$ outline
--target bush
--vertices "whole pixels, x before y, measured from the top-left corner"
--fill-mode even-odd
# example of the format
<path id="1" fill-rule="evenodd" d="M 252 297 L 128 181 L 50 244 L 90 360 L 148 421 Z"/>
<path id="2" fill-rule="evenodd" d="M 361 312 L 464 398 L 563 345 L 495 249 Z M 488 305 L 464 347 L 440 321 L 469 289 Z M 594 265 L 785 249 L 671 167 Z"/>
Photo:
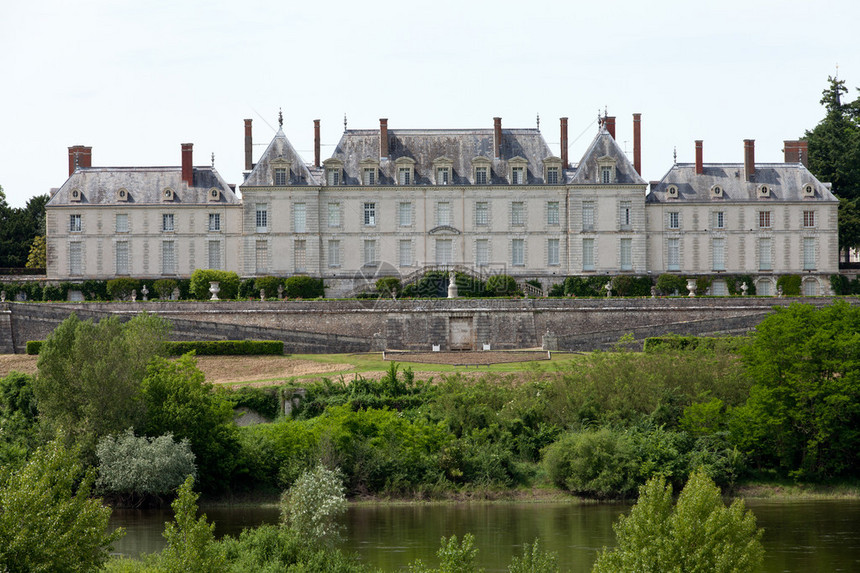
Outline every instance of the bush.
<path id="1" fill-rule="evenodd" d="M 255 298 L 255 291 L 256 279 L 252 278 L 243 279 L 240 283 L 238 294 L 239 299 L 244 299 Z M 256 293 L 257 297 L 259 294 L 259 290 Z"/>
<path id="2" fill-rule="evenodd" d="M 272 387 L 260 388 L 245 386 L 232 390 L 226 395 L 226 399 L 231 403 L 234 409 L 241 407 L 247 408 L 271 420 L 275 419 L 279 413 L 279 405 L 278 390 Z"/>
<path id="3" fill-rule="evenodd" d="M 604 275 L 600 276 L 589 276 L 585 277 L 575 276 L 567 277 L 564 282 L 564 294 L 568 296 L 583 297 L 600 297 L 605 296 L 606 292 L 604 287 L 606 283 L 611 281 L 611 277 Z"/>
<path id="4" fill-rule="evenodd" d="M 131 278 L 118 278 L 107 281 L 106 291 L 112 300 L 130 300 L 132 291 L 134 290 L 140 293 L 141 285 L 139 280 Z"/>
<path id="5" fill-rule="evenodd" d="M 251 296 L 254 297 L 259 297 L 260 290 L 264 290 L 266 298 L 275 298 L 278 294 L 278 287 L 284 287 L 284 279 L 280 277 L 267 276 L 257 278 L 254 282 L 254 290 Z"/>
<path id="6" fill-rule="evenodd" d="M 105 492 L 117 494 L 128 503 L 137 504 L 141 503 L 149 496 L 164 496 L 177 489 L 189 475 L 196 477 L 195 457 L 191 450 L 187 438 L 176 443 L 170 433 L 154 438 L 136 437 L 130 428 L 123 433 L 115 436 L 106 436 L 99 441 L 96 452 L 99 462 L 99 474 L 98 485 Z"/>
<path id="7" fill-rule="evenodd" d="M 218 573 L 227 570 L 226 561 L 221 547 L 215 539 L 214 535 L 215 523 L 209 524 L 204 514 L 197 520 L 197 495 L 192 490 L 193 478 L 189 476 L 178 490 L 176 499 L 172 505 L 174 512 L 174 521 L 166 523 L 163 535 L 167 542 L 167 546 L 158 558 L 158 570 L 167 573 L 182 573 L 192 571 Z"/>
<path id="8" fill-rule="evenodd" d="M 669 296 L 676 294 L 682 297 L 686 292 L 686 280 L 684 277 L 674 274 L 665 273 L 658 276 L 656 283 L 656 287 L 664 296 Z"/>
<path id="9" fill-rule="evenodd" d="M 26 353 L 29 355 L 38 355 L 45 341 L 27 341 L 26 346 Z"/>
<path id="10" fill-rule="evenodd" d="M 544 462 L 548 474 L 554 485 L 578 494 L 601 498 L 625 497 L 633 493 L 638 485 L 637 479 L 638 465 L 635 455 L 635 445 L 629 434 L 605 428 L 604 429 L 570 433 L 544 450 Z"/>
<path id="11" fill-rule="evenodd" d="M 0 379 L 0 398 L 7 413 L 13 413 L 18 412 L 26 419 L 31 422 L 35 420 L 38 414 L 37 404 L 33 386 L 33 381 L 35 376 L 28 375 L 20 372 L 12 371 L 5 377 Z"/>
<path id="12" fill-rule="evenodd" d="M 154 293 L 159 299 L 166 300 L 170 299 L 175 289 L 179 288 L 179 282 L 173 279 L 159 279 L 153 282 L 153 289 Z"/>
<path id="13" fill-rule="evenodd" d="M 54 285 L 46 285 L 43 290 L 43 301 L 66 301 L 68 298 L 68 291 L 76 286 L 71 283 L 64 282 Z"/>
<path id="14" fill-rule="evenodd" d="M 102 301 L 106 301 L 110 299 L 110 297 L 107 291 L 107 282 L 100 280 L 86 280 L 80 285 L 80 289 L 86 300 Z"/>
<path id="15" fill-rule="evenodd" d="M 409 573 L 481 573 L 475 564 L 478 550 L 474 545 L 474 536 L 468 533 L 463 536 L 462 542 L 458 542 L 457 536 L 453 535 L 449 538 L 442 537 L 437 555 L 441 566 L 437 569 L 430 569 L 419 559 L 409 565 Z"/>
<path id="16" fill-rule="evenodd" d="M 491 276 L 487 279 L 485 289 L 486 296 L 515 296 L 523 294 L 520 291 L 515 279 L 509 275 L 503 274 L 500 274 Z"/>
<path id="17" fill-rule="evenodd" d="M 284 355 L 284 341 L 228 340 L 219 341 L 172 341 L 166 343 L 166 349 L 169 355 L 178 356 L 193 352 L 200 356 L 207 355 L 211 356 L 226 355 Z"/>
<path id="18" fill-rule="evenodd" d="M 799 296 L 801 293 L 801 287 L 802 277 L 799 275 L 782 275 L 777 280 L 777 289 L 781 288 L 784 296 Z"/>
<path id="19" fill-rule="evenodd" d="M 430 298 L 445 298 L 447 295 L 448 277 L 448 273 L 441 271 L 428 271 L 419 279 L 415 282 L 404 286 L 402 294 L 403 297 Z"/>
<path id="20" fill-rule="evenodd" d="M 843 296 L 851 294 L 851 289 L 850 280 L 846 275 L 836 274 L 830 276 L 830 286 L 836 296 Z"/>
<path id="21" fill-rule="evenodd" d="M 376 291 L 383 297 L 394 296 L 399 295 L 402 290 L 401 282 L 399 278 L 395 277 L 384 277 L 377 280 L 375 284 Z"/>
<path id="22" fill-rule="evenodd" d="M 292 298 L 299 298 L 308 299 L 321 297 L 325 296 L 323 280 L 304 275 L 296 275 L 285 279 L 285 296 Z"/>
<path id="23" fill-rule="evenodd" d="M 341 477 L 338 471 L 329 470 L 320 463 L 314 469 L 304 472 L 283 497 L 281 508 L 282 518 L 295 535 L 311 543 L 323 543 L 330 544 L 340 538 L 341 526 L 337 521 L 347 508 L 346 498 Z"/>
<path id="24" fill-rule="evenodd" d="M 645 339 L 643 349 L 644 353 L 651 353 L 667 351 L 680 351 L 701 349 L 709 351 L 725 352 L 738 354 L 745 345 L 749 343 L 749 339 L 745 337 L 715 337 L 693 336 L 668 335 L 659 337 L 650 337 Z"/>
<path id="25" fill-rule="evenodd" d="M 548 292 L 547 297 L 561 297 L 565 295 L 564 288 L 564 282 L 560 283 L 556 283 L 551 286 Z"/>
<path id="26" fill-rule="evenodd" d="M 219 286 L 220 290 L 218 294 L 219 299 L 229 300 L 237 297 L 239 285 L 239 277 L 235 272 L 208 269 L 198 269 L 192 272 L 190 286 L 191 295 L 198 300 L 207 300 L 211 298 L 211 293 L 209 292 L 210 282 L 219 282 Z"/>
<path id="27" fill-rule="evenodd" d="M 648 276 L 617 275 L 613 278 L 612 283 L 613 294 L 617 296 L 626 297 L 641 297 L 650 296 L 653 283 L 652 277 Z"/>
<path id="28" fill-rule="evenodd" d="M 312 467 L 318 456 L 317 437 L 305 422 L 285 419 L 280 419 L 273 423 L 253 425 L 239 428 L 240 457 L 239 461 L 245 480 L 257 485 L 281 491 L 291 486 L 302 473 Z"/>

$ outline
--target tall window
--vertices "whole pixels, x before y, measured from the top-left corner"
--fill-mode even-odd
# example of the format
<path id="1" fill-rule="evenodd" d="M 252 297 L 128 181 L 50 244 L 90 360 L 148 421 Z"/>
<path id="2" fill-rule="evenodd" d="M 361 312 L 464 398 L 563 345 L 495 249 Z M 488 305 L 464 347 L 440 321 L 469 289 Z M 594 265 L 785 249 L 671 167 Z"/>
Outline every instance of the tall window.
<path id="1" fill-rule="evenodd" d="M 559 212 L 559 203 L 556 201 L 551 201 L 547 203 L 547 225 L 559 225 L 560 217 Z"/>
<path id="2" fill-rule="evenodd" d="M 632 205 L 630 201 L 620 201 L 620 208 L 619 221 L 622 229 L 629 229 L 631 226 L 631 211 Z"/>
<path id="3" fill-rule="evenodd" d="M 488 225 L 489 213 L 489 204 L 486 202 L 476 202 L 475 207 L 475 222 L 476 226 L 484 226 Z"/>
<path id="4" fill-rule="evenodd" d="M 208 269 L 220 269 L 221 265 L 221 246 L 220 241 L 214 240 L 208 242 Z"/>
<path id="5" fill-rule="evenodd" d="M 340 248 L 340 241 L 332 239 L 328 241 L 328 267 L 340 267 L 341 263 Z"/>
<path id="6" fill-rule="evenodd" d="M 679 224 L 679 212 L 668 212 L 668 229 L 679 229 L 680 225 Z"/>
<path id="7" fill-rule="evenodd" d="M 221 229 L 221 215 L 217 213 L 210 213 L 208 217 L 209 221 L 208 228 L 209 232 L 219 232 Z"/>
<path id="8" fill-rule="evenodd" d="M 328 203 L 328 227 L 340 227 L 341 225 L 340 203 Z"/>
<path id="9" fill-rule="evenodd" d="M 451 265 L 453 262 L 453 241 L 450 239 L 436 239 L 436 262 L 440 265 Z"/>
<path id="10" fill-rule="evenodd" d="M 772 270 L 772 238 L 761 238 L 759 241 L 759 270 Z"/>
<path id="11" fill-rule="evenodd" d="M 559 239 L 552 238 L 547 240 L 547 262 L 549 266 L 556 266 L 560 264 L 560 246 Z"/>
<path id="12" fill-rule="evenodd" d="M 511 226 L 523 226 L 525 221 L 525 206 L 523 202 L 511 202 Z"/>
<path id="13" fill-rule="evenodd" d="M 803 296 L 819 296 L 818 281 L 812 278 L 808 278 L 810 279 L 803 281 Z"/>
<path id="14" fill-rule="evenodd" d="M 595 215 L 595 206 L 593 201 L 587 201 L 582 203 L 582 231 L 594 231 Z"/>
<path id="15" fill-rule="evenodd" d="M 164 213 L 162 219 L 162 232 L 171 232 L 175 230 L 174 219 L 174 214 L 170 213 Z"/>
<path id="16" fill-rule="evenodd" d="M 437 185 L 449 185 L 449 169 L 446 167 L 439 167 L 436 171 L 436 181 Z"/>
<path id="17" fill-rule="evenodd" d="M 116 233 L 125 233 L 129 232 L 128 215 L 126 214 L 116 214 Z"/>
<path id="18" fill-rule="evenodd" d="M 274 168 L 274 186 L 285 186 L 287 183 L 287 172 L 286 168 Z"/>
<path id="19" fill-rule="evenodd" d="M 511 245 L 512 249 L 512 257 L 511 262 L 513 266 L 525 266 L 525 243 L 524 239 L 512 239 Z"/>
<path id="20" fill-rule="evenodd" d="M 73 242 L 69 244 L 69 275 L 83 275 L 82 254 L 82 243 L 78 242 Z"/>
<path id="21" fill-rule="evenodd" d="M 376 204 L 372 202 L 365 202 L 363 205 L 363 221 L 364 225 L 372 226 L 376 226 Z"/>
<path id="22" fill-rule="evenodd" d="M 559 180 L 559 167 L 548 167 L 547 170 L 547 184 L 558 184 Z"/>
<path id="23" fill-rule="evenodd" d="M 451 202 L 437 202 L 437 226 L 451 226 Z"/>
<path id="24" fill-rule="evenodd" d="M 376 168 L 363 168 L 363 185 L 375 185 L 376 179 Z"/>
<path id="25" fill-rule="evenodd" d="M 307 211 L 305 203 L 295 203 L 293 206 L 293 227 L 295 233 L 305 233 L 307 230 L 306 220 L 307 222 Z"/>
<path id="26" fill-rule="evenodd" d="M 612 173 L 612 168 L 608 166 L 601 166 L 601 181 L 603 184 L 607 184 L 611 183 Z"/>
<path id="27" fill-rule="evenodd" d="M 412 204 L 409 202 L 401 202 L 398 206 L 398 220 L 399 226 L 407 227 L 412 225 Z"/>
<path id="28" fill-rule="evenodd" d="M 476 265 L 480 267 L 481 266 L 485 266 L 489 264 L 490 249 L 489 244 L 489 240 L 485 239 L 477 239 L 476 242 Z"/>
<path id="29" fill-rule="evenodd" d="M 815 227 L 815 211 L 803 211 L 803 227 L 809 228 Z"/>
<path id="30" fill-rule="evenodd" d="M 725 213 L 722 211 L 718 211 L 713 213 L 713 227 L 716 229 L 725 229 Z"/>
<path id="31" fill-rule="evenodd" d="M 674 271 L 680 270 L 680 238 L 669 238 L 667 242 L 667 270 Z"/>
<path id="32" fill-rule="evenodd" d="M 582 241 L 582 265 L 583 271 L 591 271 L 595 270 L 594 242 L 594 238 L 584 238 Z"/>
<path id="33" fill-rule="evenodd" d="M 71 214 L 70 217 L 70 223 L 69 228 L 70 232 L 82 232 L 82 220 L 80 214 Z"/>
<path id="34" fill-rule="evenodd" d="M 714 238 L 712 244 L 713 271 L 723 271 L 726 269 L 725 262 L 725 238 Z"/>
<path id="35" fill-rule="evenodd" d="M 176 270 L 175 247 L 174 241 L 162 241 L 162 274 L 167 275 L 175 274 Z"/>
<path id="36" fill-rule="evenodd" d="M 512 179 L 511 183 L 515 185 L 520 185 L 524 183 L 525 179 L 525 171 L 524 167 L 512 167 L 511 173 L 512 175 Z"/>
<path id="37" fill-rule="evenodd" d="M 266 240 L 257 240 L 255 246 L 255 268 L 256 274 L 262 274 L 268 272 L 268 245 Z"/>
<path id="38" fill-rule="evenodd" d="M 294 267 L 296 272 L 302 272 L 306 270 L 306 240 L 296 240 L 294 243 Z"/>
<path id="39" fill-rule="evenodd" d="M 814 270 L 816 267 L 815 238 L 811 237 L 803 237 L 803 270 Z"/>
<path id="40" fill-rule="evenodd" d="M 128 241 L 118 241 L 116 244 L 116 275 L 129 275 L 129 245 Z"/>
<path id="41" fill-rule="evenodd" d="M 411 182 L 411 168 L 404 168 L 402 167 L 398 169 L 398 180 L 400 185 L 409 185 Z"/>
<path id="42" fill-rule="evenodd" d="M 268 229 L 268 205 L 257 203 L 256 206 L 255 216 L 256 224 L 256 232 L 266 232 Z"/>
<path id="43" fill-rule="evenodd" d="M 376 254 L 376 241 L 373 239 L 365 239 L 363 245 L 364 265 L 375 265 L 377 261 Z"/>
<path id="44" fill-rule="evenodd" d="M 771 211 L 759 211 L 759 228 L 771 228 Z"/>
<path id="45" fill-rule="evenodd" d="M 628 238 L 622 238 L 620 242 L 620 266 L 621 270 L 632 270 L 632 239 Z"/>
<path id="46" fill-rule="evenodd" d="M 404 267 L 412 266 L 412 241 L 408 239 L 404 239 L 399 241 L 399 266 Z"/>
<path id="47" fill-rule="evenodd" d="M 340 169 L 330 169 L 332 168 L 326 170 L 326 179 L 327 185 L 340 185 Z"/>
<path id="48" fill-rule="evenodd" d="M 475 167 L 475 180 L 476 184 L 487 184 L 488 178 L 488 167 Z"/>

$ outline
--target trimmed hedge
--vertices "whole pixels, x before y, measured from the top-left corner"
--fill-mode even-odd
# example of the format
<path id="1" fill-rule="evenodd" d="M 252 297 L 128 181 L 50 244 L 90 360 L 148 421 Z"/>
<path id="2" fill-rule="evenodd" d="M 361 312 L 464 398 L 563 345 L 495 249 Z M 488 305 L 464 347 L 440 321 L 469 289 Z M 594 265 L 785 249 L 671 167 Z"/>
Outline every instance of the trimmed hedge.
<path id="1" fill-rule="evenodd" d="M 38 355 L 42 346 L 45 341 L 27 341 L 26 346 L 26 353 L 29 355 Z"/>
<path id="2" fill-rule="evenodd" d="M 221 340 L 219 341 L 170 341 L 165 344 L 169 355 L 178 356 L 193 351 L 198 355 L 216 356 L 221 355 L 284 355 L 284 341 L 236 340 Z"/>
<path id="3" fill-rule="evenodd" d="M 218 294 L 219 299 L 230 300 L 237 298 L 240 281 L 239 277 L 235 272 L 209 269 L 197 269 L 191 274 L 190 287 L 191 295 L 198 300 L 209 300 L 211 297 L 209 290 L 211 282 L 218 282 L 220 290 Z"/>
<path id="4" fill-rule="evenodd" d="M 802 277 L 799 275 L 782 275 L 777 280 L 777 288 L 781 288 L 784 296 L 799 296 L 801 292 Z"/>
<path id="5" fill-rule="evenodd" d="M 645 339 L 643 349 L 644 353 L 654 353 L 671 350 L 694 350 L 700 348 L 710 350 L 720 350 L 732 353 L 737 353 L 741 347 L 747 343 L 748 339 L 744 337 L 710 337 L 670 335 L 659 337 L 650 337 Z"/>

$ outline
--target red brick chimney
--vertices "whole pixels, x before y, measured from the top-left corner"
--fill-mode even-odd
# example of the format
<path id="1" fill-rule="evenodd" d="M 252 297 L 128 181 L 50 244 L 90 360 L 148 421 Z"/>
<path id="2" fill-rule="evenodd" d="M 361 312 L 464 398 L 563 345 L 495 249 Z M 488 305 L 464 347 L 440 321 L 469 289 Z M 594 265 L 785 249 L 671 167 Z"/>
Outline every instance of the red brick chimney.
<path id="1" fill-rule="evenodd" d="M 181 143 L 182 156 L 181 175 L 183 180 L 189 187 L 193 186 L 193 166 L 192 157 L 193 143 Z"/>
<path id="2" fill-rule="evenodd" d="M 315 118 L 314 123 L 314 163 L 315 167 L 320 168 L 320 148 L 321 144 L 320 135 L 320 120 Z"/>
<path id="3" fill-rule="evenodd" d="M 493 146 L 495 159 L 500 159 L 500 151 L 502 135 L 501 121 L 501 117 L 494 117 L 494 141 Z"/>
<path id="4" fill-rule="evenodd" d="M 388 118 L 380 118 L 380 158 L 383 159 L 387 158 L 389 154 L 388 127 Z"/>
<path id="5" fill-rule="evenodd" d="M 563 116 L 560 120 L 560 150 L 563 169 L 569 169 L 568 156 L 568 118 Z"/>
<path id="6" fill-rule="evenodd" d="M 745 181 L 749 182 L 754 180 L 755 170 L 755 159 L 754 140 L 750 139 L 744 139 L 744 171 Z"/>
<path id="7" fill-rule="evenodd" d="M 91 167 L 91 160 L 92 158 L 91 147 L 76 145 L 68 148 L 69 152 L 69 177 L 73 174 L 77 167 Z"/>
<path id="8" fill-rule="evenodd" d="M 808 167 L 808 144 L 806 140 L 786 140 L 784 143 L 784 157 L 786 163 L 800 163 Z"/>
<path id="9" fill-rule="evenodd" d="M 634 168 L 641 177 L 641 113 L 633 113 L 633 158 Z"/>
<path id="10" fill-rule="evenodd" d="M 252 119 L 244 119 L 244 141 L 245 163 L 245 171 L 251 171 L 253 167 L 252 132 Z"/>
<path id="11" fill-rule="evenodd" d="M 613 139 L 615 139 L 615 116 L 605 116 L 604 121 L 605 125 L 608 132 Z"/>
<path id="12" fill-rule="evenodd" d="M 703 174 L 703 140 L 695 140 L 695 172 L 698 176 Z"/>

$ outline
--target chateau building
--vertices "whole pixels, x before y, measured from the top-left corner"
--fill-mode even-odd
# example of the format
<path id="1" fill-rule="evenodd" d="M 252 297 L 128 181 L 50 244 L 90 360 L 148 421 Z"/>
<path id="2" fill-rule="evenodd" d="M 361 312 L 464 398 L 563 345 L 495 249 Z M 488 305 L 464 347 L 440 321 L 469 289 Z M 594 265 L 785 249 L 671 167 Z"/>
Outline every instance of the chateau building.
<path id="1" fill-rule="evenodd" d="M 90 148 L 70 147 L 70 177 L 48 202 L 48 279 L 57 280 L 105 279 L 123 275 L 152 279 L 190 275 L 197 267 L 231 270 L 244 277 L 303 274 L 325 278 L 328 296 L 344 296 L 359 291 L 380 276 L 418 276 L 430 268 L 454 268 L 482 276 L 504 272 L 520 280 L 537 279 L 546 287 L 570 275 L 675 274 L 712 276 L 711 294 L 727 294 L 724 275 L 751 275 L 759 294 L 775 294 L 777 277 L 783 274 L 803 274 L 803 294 L 826 294 L 830 275 L 838 271 L 837 202 L 828 185 L 817 180 L 805 167 L 805 142 L 786 142 L 786 164 L 755 164 L 753 140 L 744 141 L 744 163 L 704 164 L 701 142 L 696 142 L 696 164 L 674 164 L 659 182 L 647 183 L 641 176 L 640 114 L 634 114 L 633 162 L 615 142 L 615 117 L 602 117 L 596 136 L 577 165 L 567 161 L 567 118 L 561 118 L 561 156 L 554 155 L 538 129 L 505 129 L 496 117 L 492 129 L 432 130 L 389 129 L 385 118 L 375 130 L 345 130 L 331 157 L 320 160 L 319 120 L 315 122 L 314 163 L 305 163 L 280 128 L 255 165 L 252 161 L 251 120 L 245 120 L 245 175 L 240 200 L 212 167 L 192 167 L 191 144 L 183 144 L 181 168 L 92 168 Z"/>

